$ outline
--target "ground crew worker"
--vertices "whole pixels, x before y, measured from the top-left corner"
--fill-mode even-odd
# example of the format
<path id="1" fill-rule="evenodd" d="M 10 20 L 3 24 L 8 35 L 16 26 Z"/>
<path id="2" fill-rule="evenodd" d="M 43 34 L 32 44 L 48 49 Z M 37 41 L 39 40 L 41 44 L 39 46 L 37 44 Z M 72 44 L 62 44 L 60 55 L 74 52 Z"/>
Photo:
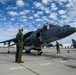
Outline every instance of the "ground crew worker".
<path id="1" fill-rule="evenodd" d="M 18 34 L 16 36 L 16 42 L 17 40 L 16 45 L 17 48 L 16 53 L 15 62 L 22 63 L 23 63 L 22 59 L 20 58 L 22 58 L 23 46 L 23 35 L 22 31 L 23 33 L 23 28 L 20 28 Z"/>
<path id="2" fill-rule="evenodd" d="M 59 43 L 56 41 L 56 43 L 57 53 L 60 53 Z"/>

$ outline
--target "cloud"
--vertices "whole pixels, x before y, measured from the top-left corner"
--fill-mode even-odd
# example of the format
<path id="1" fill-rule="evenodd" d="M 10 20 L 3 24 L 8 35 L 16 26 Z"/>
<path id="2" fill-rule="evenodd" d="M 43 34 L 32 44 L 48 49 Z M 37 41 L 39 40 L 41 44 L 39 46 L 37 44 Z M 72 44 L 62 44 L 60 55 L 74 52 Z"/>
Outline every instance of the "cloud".
<path id="1" fill-rule="evenodd" d="M 52 11 L 53 10 L 57 10 L 58 8 L 55 3 L 52 3 L 51 6 Z"/>
<path id="2" fill-rule="evenodd" d="M 0 0 L 0 3 L 4 4 L 8 1 L 10 0 Z"/>
<path id="3" fill-rule="evenodd" d="M 29 13 L 31 11 L 29 10 L 24 10 L 19 13 L 21 15 L 25 15 Z"/>
<path id="4" fill-rule="evenodd" d="M 14 21 L 15 19 L 16 18 L 11 18 L 11 21 Z"/>
<path id="5" fill-rule="evenodd" d="M 0 35 L 1 35 L 0 39 L 1 41 L 4 40 L 2 41 L 9 39 L 14 38 L 17 33 L 17 29 L 12 26 L 11 25 L 9 29 L 9 26 L 7 29 L 7 27 L 3 29 L 0 29 L 0 33 L 1 31 Z"/>
<path id="6" fill-rule="evenodd" d="M 36 19 L 36 21 L 41 21 L 41 19 Z"/>
<path id="7" fill-rule="evenodd" d="M 59 3 L 67 2 L 71 0 L 53 0 Z"/>
<path id="8" fill-rule="evenodd" d="M 50 18 L 55 19 L 53 20 L 58 20 L 57 15 L 59 15 L 55 12 L 53 13 L 51 13 L 49 17 Z"/>
<path id="9" fill-rule="evenodd" d="M 30 16 L 29 19 L 33 19 L 33 16 Z"/>
<path id="10" fill-rule="evenodd" d="M 9 10 L 12 9 L 10 10 L 14 9 L 14 10 L 18 8 L 18 7 L 9 6 L 5 9 Z"/>
<path id="11" fill-rule="evenodd" d="M 55 8 L 56 6 L 55 2 L 54 4 L 53 2 L 51 5 L 52 8 Z"/>
<path id="12" fill-rule="evenodd" d="M 17 16 L 18 14 L 18 13 L 13 11 L 9 11 L 8 14 L 12 16 Z"/>
<path id="13" fill-rule="evenodd" d="M 52 0 L 42 0 L 42 3 L 47 4 L 50 2 L 52 2 Z"/>
<path id="14" fill-rule="evenodd" d="M 43 16 L 41 20 L 44 24 L 44 22 L 49 22 L 49 18 L 48 20 L 47 16 Z"/>
<path id="15" fill-rule="evenodd" d="M 60 10 L 58 11 L 60 15 L 65 14 L 66 14 L 66 11 L 64 10 Z"/>
<path id="16" fill-rule="evenodd" d="M 6 21 L 6 17 L 1 15 L 0 16 L 0 20 Z"/>
<path id="17" fill-rule="evenodd" d="M 75 14 L 76 10 L 76 6 L 75 8 L 76 4 L 74 4 L 70 7 L 67 7 L 66 10 L 60 10 L 58 11 L 61 16 L 61 24 L 63 20 L 63 23 L 68 24 L 72 25 L 71 26 L 75 24 L 76 22 L 76 12 Z M 68 4 L 69 4 L 69 3 L 68 2 Z M 65 4 L 65 6 L 66 6 L 66 5 Z M 65 13 L 66 13 L 66 14 L 65 15 Z"/>
<path id="18" fill-rule="evenodd" d="M 34 2 L 34 6 L 35 4 L 36 8 L 39 8 L 43 6 L 42 3 L 38 2 Z"/>
<path id="19" fill-rule="evenodd" d="M 27 19 L 27 16 L 20 16 L 19 20 L 20 19 Z"/>
<path id="20" fill-rule="evenodd" d="M 38 11 L 37 13 L 40 15 L 44 14 L 43 13 L 43 11 Z"/>
<path id="21" fill-rule="evenodd" d="M 39 15 L 38 14 L 34 14 L 34 17 L 39 17 Z"/>
<path id="22" fill-rule="evenodd" d="M 35 26 L 34 26 L 30 24 L 28 30 L 33 31 L 37 30 L 36 29 Z"/>
<path id="23" fill-rule="evenodd" d="M 17 6 L 22 7 L 26 4 L 22 1 L 24 0 L 17 0 L 16 2 Z"/>
<path id="24" fill-rule="evenodd" d="M 19 25 L 21 24 L 17 25 L 16 23 L 16 25 L 12 25 L 12 23 L 10 21 L 8 24 L 8 21 L 2 29 L 0 29 L 0 33 L 1 37 L 0 36 L 0 41 L 2 41 L 10 39 L 15 38 L 17 33 L 18 33 L 18 29 L 21 27 L 23 27 L 24 31 L 23 32 L 24 34 L 30 31 L 30 28 L 32 30 L 33 27 L 35 29 L 32 25 L 32 28 L 31 27 L 30 25 L 29 28 L 29 29 L 24 27 L 24 25 L 23 24 Z"/>
<path id="25" fill-rule="evenodd" d="M 61 15 L 61 18 L 65 18 L 64 19 L 68 17 L 65 15 Z"/>
<path id="26" fill-rule="evenodd" d="M 46 14 L 50 14 L 51 12 L 49 8 L 44 8 L 44 9 L 46 13 Z"/>
<path id="27" fill-rule="evenodd" d="M 65 5 L 67 8 L 70 8 L 72 5 L 69 3 Z"/>

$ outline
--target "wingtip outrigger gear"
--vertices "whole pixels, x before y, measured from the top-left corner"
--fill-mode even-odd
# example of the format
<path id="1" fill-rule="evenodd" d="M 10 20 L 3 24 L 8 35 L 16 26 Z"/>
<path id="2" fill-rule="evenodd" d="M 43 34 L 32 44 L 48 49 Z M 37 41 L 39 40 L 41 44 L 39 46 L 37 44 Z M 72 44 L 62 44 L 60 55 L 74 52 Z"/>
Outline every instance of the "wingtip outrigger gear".
<path id="1" fill-rule="evenodd" d="M 10 51 L 8 51 L 8 53 L 9 55 Z"/>
<path id="2" fill-rule="evenodd" d="M 38 50 L 38 55 L 43 56 L 43 51 L 41 49 L 39 52 Z"/>
<path id="3" fill-rule="evenodd" d="M 10 46 L 8 46 L 8 55 L 10 52 L 10 48 L 9 50 Z"/>

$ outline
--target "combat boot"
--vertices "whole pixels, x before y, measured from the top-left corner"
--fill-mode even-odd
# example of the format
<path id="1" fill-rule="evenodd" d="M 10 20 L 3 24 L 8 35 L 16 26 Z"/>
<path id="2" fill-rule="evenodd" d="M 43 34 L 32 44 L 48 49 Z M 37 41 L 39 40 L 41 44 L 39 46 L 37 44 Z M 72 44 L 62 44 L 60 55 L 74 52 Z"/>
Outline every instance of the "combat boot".
<path id="1" fill-rule="evenodd" d="M 24 63 L 24 61 L 19 61 L 16 63 Z"/>

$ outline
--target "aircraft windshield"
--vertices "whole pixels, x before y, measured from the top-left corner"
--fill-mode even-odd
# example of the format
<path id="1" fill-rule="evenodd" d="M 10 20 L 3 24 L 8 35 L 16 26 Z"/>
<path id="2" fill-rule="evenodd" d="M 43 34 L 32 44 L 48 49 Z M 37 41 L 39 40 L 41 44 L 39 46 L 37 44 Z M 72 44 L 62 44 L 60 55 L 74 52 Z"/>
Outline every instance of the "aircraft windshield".
<path id="1" fill-rule="evenodd" d="M 43 29 L 44 28 L 48 29 L 52 27 L 56 27 L 55 26 L 54 24 L 45 23 L 39 27 L 39 29 Z"/>
<path id="2" fill-rule="evenodd" d="M 55 27 L 55 25 L 53 24 L 49 24 L 50 27 Z"/>
<path id="3" fill-rule="evenodd" d="M 70 27 L 70 25 L 66 25 L 63 27 Z"/>

